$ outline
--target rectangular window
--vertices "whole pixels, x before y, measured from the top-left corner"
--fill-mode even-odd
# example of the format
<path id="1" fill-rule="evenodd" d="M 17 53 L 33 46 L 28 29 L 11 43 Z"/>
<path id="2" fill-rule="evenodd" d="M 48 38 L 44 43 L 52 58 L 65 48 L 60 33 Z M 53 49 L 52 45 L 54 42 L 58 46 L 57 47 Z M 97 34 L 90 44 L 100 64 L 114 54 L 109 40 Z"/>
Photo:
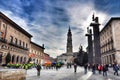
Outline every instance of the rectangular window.
<path id="1" fill-rule="evenodd" d="M 26 49 L 28 45 L 27 44 L 26 42 Z"/>
<path id="2" fill-rule="evenodd" d="M 0 32 L 0 40 L 2 37 L 2 32 Z"/>
<path id="3" fill-rule="evenodd" d="M 4 33 L 2 32 L 0 32 L 0 39 L 4 39 Z"/>
<path id="4" fill-rule="evenodd" d="M 23 43 L 23 48 L 24 46 L 24 41 Z"/>
<path id="5" fill-rule="evenodd" d="M 115 59 L 115 54 L 112 54 L 112 57 L 114 61 Z"/>
<path id="6" fill-rule="evenodd" d="M 3 26 L 4 30 L 6 26 L 4 23 Z"/>
<path id="7" fill-rule="evenodd" d="M 10 43 L 13 43 L 13 36 L 10 36 Z"/>
<path id="8" fill-rule="evenodd" d="M 15 43 L 17 46 L 17 38 L 15 38 Z"/>
<path id="9" fill-rule="evenodd" d="M 19 40 L 19 44 L 21 47 L 21 40 Z"/>

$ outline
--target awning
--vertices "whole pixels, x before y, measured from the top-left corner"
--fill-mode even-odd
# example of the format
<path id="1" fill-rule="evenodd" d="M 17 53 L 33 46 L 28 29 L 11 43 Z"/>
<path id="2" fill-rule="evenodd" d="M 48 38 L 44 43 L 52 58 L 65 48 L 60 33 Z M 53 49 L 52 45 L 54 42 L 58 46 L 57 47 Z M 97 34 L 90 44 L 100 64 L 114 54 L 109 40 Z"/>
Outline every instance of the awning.
<path id="1" fill-rule="evenodd" d="M 36 57 L 36 54 L 32 53 L 31 53 L 27 56 L 32 57 Z"/>

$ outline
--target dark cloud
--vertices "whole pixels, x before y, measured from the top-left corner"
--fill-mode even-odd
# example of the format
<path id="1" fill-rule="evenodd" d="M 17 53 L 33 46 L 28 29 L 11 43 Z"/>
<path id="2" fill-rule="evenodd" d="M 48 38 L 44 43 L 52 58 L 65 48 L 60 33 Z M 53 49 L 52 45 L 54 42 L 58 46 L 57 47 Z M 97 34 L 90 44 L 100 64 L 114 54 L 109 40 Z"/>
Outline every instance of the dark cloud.
<path id="1" fill-rule="evenodd" d="M 105 12 L 109 14 L 113 14 L 112 15 L 120 13 L 120 0 L 94 0 L 94 3 L 95 7 L 97 10 Z"/>
<path id="2" fill-rule="evenodd" d="M 15 14 L 13 15 L 17 15 L 17 16 L 21 14 L 23 12 L 21 6 L 21 2 L 18 0 L 13 1 L 15 0 L 1 0 L 0 3 L 0 9 L 3 9 L 11 11 Z"/>

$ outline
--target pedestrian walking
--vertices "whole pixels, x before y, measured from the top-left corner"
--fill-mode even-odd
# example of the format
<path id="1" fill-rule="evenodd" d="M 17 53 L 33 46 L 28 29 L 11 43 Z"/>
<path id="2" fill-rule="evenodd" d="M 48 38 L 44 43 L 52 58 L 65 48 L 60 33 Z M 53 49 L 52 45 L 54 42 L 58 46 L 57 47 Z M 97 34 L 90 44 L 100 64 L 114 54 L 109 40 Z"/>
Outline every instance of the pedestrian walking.
<path id="1" fill-rule="evenodd" d="M 88 70 L 90 70 L 91 66 L 88 62 Z"/>
<path id="2" fill-rule="evenodd" d="M 78 64 L 74 63 L 74 71 L 76 74 L 77 70 L 77 65 Z"/>
<path id="3" fill-rule="evenodd" d="M 103 67 L 103 76 L 107 76 L 107 74 L 108 68 L 106 64 L 104 64 Z"/>
<path id="4" fill-rule="evenodd" d="M 92 66 L 92 71 L 94 75 L 95 73 L 96 67 L 94 63 Z"/>
<path id="5" fill-rule="evenodd" d="M 87 72 L 88 64 L 85 64 L 84 67 L 84 71 L 86 75 Z"/>
<path id="6" fill-rule="evenodd" d="M 114 75 L 118 75 L 117 76 L 119 75 L 118 72 L 119 69 L 118 64 L 115 64 L 113 65 Z"/>
<path id="7" fill-rule="evenodd" d="M 57 62 L 56 66 L 56 70 L 58 70 L 60 67 L 60 63 Z"/>
<path id="8" fill-rule="evenodd" d="M 40 76 L 41 66 L 39 63 L 36 67 L 37 71 L 37 76 Z"/>
<path id="9" fill-rule="evenodd" d="M 101 74 L 101 72 L 103 68 L 104 67 L 100 64 L 99 63 L 98 68 L 99 74 Z"/>

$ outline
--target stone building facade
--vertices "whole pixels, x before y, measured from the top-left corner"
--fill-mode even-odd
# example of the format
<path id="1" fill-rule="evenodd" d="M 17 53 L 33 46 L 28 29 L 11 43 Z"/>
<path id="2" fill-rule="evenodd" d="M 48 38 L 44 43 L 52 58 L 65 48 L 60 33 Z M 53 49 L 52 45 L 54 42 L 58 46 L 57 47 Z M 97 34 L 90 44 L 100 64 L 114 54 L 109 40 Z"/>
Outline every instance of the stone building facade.
<path id="1" fill-rule="evenodd" d="M 27 61 L 28 60 L 28 56 L 30 47 L 30 43 L 32 35 L 31 35 L 23 29 L 18 25 L 11 20 L 6 16 L 4 14 L 0 13 L 0 55 L 2 55 L 2 60 L 1 62 L 2 64 L 5 63 L 5 55 L 6 57 L 7 53 L 10 53 L 11 57 L 11 62 L 14 63 L 22 63 Z"/>
<path id="2" fill-rule="evenodd" d="M 65 53 L 62 54 L 58 56 L 57 57 L 57 61 L 60 62 L 64 62 L 62 63 L 67 64 L 67 62 L 70 62 L 68 58 L 69 55 Z M 71 54 L 71 56 L 72 56 L 72 55 Z"/>
<path id="3" fill-rule="evenodd" d="M 32 60 L 33 61 L 38 64 L 41 64 L 41 62 L 43 59 L 44 54 L 43 56 L 44 52 L 44 48 L 45 50 L 44 46 L 41 46 L 33 42 L 30 42 L 31 46 L 30 49 L 30 53 L 28 54 L 33 56 L 31 56 Z"/>
<path id="4" fill-rule="evenodd" d="M 101 31 L 100 34 L 100 40 L 101 52 L 101 56 L 102 54 L 101 59 L 103 64 L 113 64 L 114 62 L 118 62 L 120 65 L 120 17 L 113 17 L 113 19 L 112 17 Z"/>
<path id="5" fill-rule="evenodd" d="M 5 64 L 6 60 L 5 62 L 5 58 L 8 53 L 10 53 L 11 57 L 11 62 L 14 63 L 27 63 L 27 62 L 29 58 L 29 56 L 28 56 L 32 51 L 33 49 L 33 52 L 36 51 L 35 53 L 37 56 L 37 58 L 35 59 L 39 64 L 40 62 L 41 57 L 44 57 L 42 56 L 44 53 L 44 47 L 42 47 L 32 42 L 31 41 L 32 35 L 30 34 L 14 22 L 2 13 L 0 11 L 0 65 L 3 64 Z"/>
<path id="6" fill-rule="evenodd" d="M 47 62 L 52 62 L 52 60 L 50 60 L 50 55 L 46 53 L 45 54 L 44 52 L 43 57 L 41 61 L 41 64 L 43 64 Z"/>

